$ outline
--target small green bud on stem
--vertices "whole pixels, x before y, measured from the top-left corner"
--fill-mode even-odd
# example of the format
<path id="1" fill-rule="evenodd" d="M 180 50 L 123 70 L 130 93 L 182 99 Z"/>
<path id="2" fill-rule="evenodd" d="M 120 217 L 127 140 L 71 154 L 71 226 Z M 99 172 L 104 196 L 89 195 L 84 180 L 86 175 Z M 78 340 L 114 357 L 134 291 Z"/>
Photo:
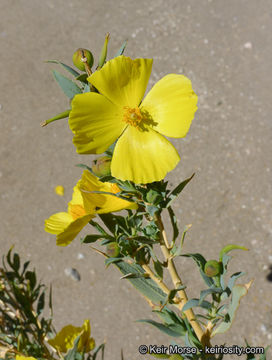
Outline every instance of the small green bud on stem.
<path id="1" fill-rule="evenodd" d="M 110 257 L 118 257 L 119 253 L 120 253 L 120 249 L 117 243 L 115 242 L 111 242 L 106 245 L 106 254 Z"/>
<path id="2" fill-rule="evenodd" d="M 82 71 L 86 71 L 89 76 L 92 74 L 91 68 L 93 65 L 94 60 L 93 57 L 92 53 L 88 50 L 86 49 L 80 48 L 76 50 L 73 55 L 73 62 L 74 64 L 78 69 Z"/>
<path id="3" fill-rule="evenodd" d="M 220 263 L 218 261 L 214 260 L 210 260 L 206 262 L 204 269 L 205 274 L 209 277 L 213 277 L 219 274 L 221 269 Z"/>

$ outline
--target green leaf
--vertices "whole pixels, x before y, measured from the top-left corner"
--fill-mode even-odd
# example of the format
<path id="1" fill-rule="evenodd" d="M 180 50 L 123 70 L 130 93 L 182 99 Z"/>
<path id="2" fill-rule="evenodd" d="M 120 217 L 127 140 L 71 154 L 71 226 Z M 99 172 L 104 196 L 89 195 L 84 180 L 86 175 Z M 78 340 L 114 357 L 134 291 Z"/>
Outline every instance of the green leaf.
<path id="1" fill-rule="evenodd" d="M 210 309 L 212 306 L 213 305 L 209 302 L 204 300 L 200 301 L 200 299 L 190 299 L 183 307 L 181 311 L 183 312 L 194 307 L 201 307 L 205 309 Z"/>
<path id="2" fill-rule="evenodd" d="M 228 287 L 230 290 L 231 292 L 232 290 L 232 289 L 237 279 L 242 276 L 245 275 L 245 272 L 236 272 L 238 273 L 234 273 L 233 276 L 232 274 L 228 283 Z"/>
<path id="3" fill-rule="evenodd" d="M 101 344 L 93 350 L 92 357 L 91 359 L 94 360 L 96 360 L 96 358 L 100 350 L 102 351 L 102 360 L 104 359 L 104 355 L 105 343 L 103 343 Z"/>
<path id="4" fill-rule="evenodd" d="M 100 234 L 89 234 L 91 235 L 86 235 L 85 237 L 80 239 L 80 242 L 83 243 L 87 244 L 90 243 L 96 242 L 98 240 L 103 238 L 104 237 Z"/>
<path id="5" fill-rule="evenodd" d="M 80 163 L 81 164 L 76 164 L 75 166 L 85 169 L 89 171 L 94 175 L 94 174 L 91 168 L 88 166 L 84 164 Z"/>
<path id="6" fill-rule="evenodd" d="M 54 63 L 59 64 L 66 70 L 74 76 L 77 77 L 81 74 L 79 73 L 69 66 L 59 61 L 55 60 L 48 60 L 45 62 L 50 63 Z"/>
<path id="7" fill-rule="evenodd" d="M 127 44 L 127 40 L 125 40 L 122 45 L 118 51 L 115 55 L 114 57 L 119 57 L 117 56 L 123 55 L 125 49 Z"/>
<path id="8" fill-rule="evenodd" d="M 76 360 L 77 351 L 78 345 L 81 335 L 80 335 L 75 339 L 73 348 L 70 350 L 69 350 L 68 354 L 63 358 L 66 360 Z"/>
<path id="9" fill-rule="evenodd" d="M 156 273 L 159 277 L 161 280 L 163 277 L 163 267 L 159 260 L 155 261 L 153 259 L 154 268 Z"/>
<path id="10" fill-rule="evenodd" d="M 19 269 L 20 267 L 20 258 L 18 254 L 16 253 L 14 253 L 13 258 L 13 268 L 17 273 Z"/>
<path id="11" fill-rule="evenodd" d="M 222 293 L 222 289 L 220 288 L 211 287 L 211 288 L 204 290 L 201 291 L 200 296 L 199 303 L 201 304 L 202 302 L 205 298 L 207 296 L 214 293 Z"/>
<path id="12" fill-rule="evenodd" d="M 177 223 L 177 219 L 175 214 L 171 206 L 168 206 L 167 210 L 168 210 L 169 215 L 171 223 L 173 230 L 173 235 L 172 242 L 175 243 L 175 241 L 177 238 L 179 234 L 179 231 Z"/>
<path id="13" fill-rule="evenodd" d="M 71 99 L 77 94 L 81 94 L 82 92 L 78 85 L 76 84 L 71 80 L 67 78 L 57 71 L 55 70 L 53 70 L 53 75 L 55 79 L 56 80 L 63 91 L 68 98 Z"/>
<path id="14" fill-rule="evenodd" d="M 40 315 L 44 308 L 45 304 L 45 292 L 43 291 L 38 300 L 37 309 L 37 314 Z"/>
<path id="15" fill-rule="evenodd" d="M 168 208 L 175 199 L 181 192 L 184 188 L 191 180 L 194 177 L 195 173 L 191 175 L 192 176 L 181 182 L 169 195 L 167 199 L 167 206 Z"/>
<path id="16" fill-rule="evenodd" d="M 111 264 L 116 263 L 123 260 L 121 259 L 123 258 L 117 257 L 119 258 L 110 257 L 106 259 L 105 262 L 106 267 L 107 267 Z"/>
<path id="17" fill-rule="evenodd" d="M 128 279 L 135 288 L 146 297 L 152 301 L 152 302 L 157 304 L 162 303 L 165 299 L 165 294 L 157 285 L 152 279 L 143 277 L 138 277 L 140 278 L 136 278 Z M 145 274 L 145 272 L 141 267 L 140 265 L 134 263 L 130 264 L 124 261 L 122 261 L 115 263 L 115 264 L 124 275 L 133 273 L 141 275 Z"/>
<path id="18" fill-rule="evenodd" d="M 54 121 L 69 117 L 69 116 L 71 109 L 70 109 L 68 110 L 67 110 L 58 114 L 55 116 L 47 120 L 42 123 L 41 124 L 42 128 L 43 127 Z"/>
<path id="19" fill-rule="evenodd" d="M 211 337 L 215 336 L 217 334 L 221 333 L 225 333 L 231 326 L 235 316 L 235 314 L 237 310 L 240 303 L 241 298 L 246 295 L 251 284 L 251 281 L 250 283 L 242 285 L 236 285 L 233 287 L 232 294 L 231 304 L 230 305 L 228 311 L 226 315 L 228 315 L 225 319 L 225 320 L 220 323 L 213 331 L 211 335 Z"/>
<path id="20" fill-rule="evenodd" d="M 240 249 L 243 250 L 248 251 L 248 249 L 242 246 L 237 245 L 233 244 L 230 244 L 226 246 L 220 251 L 219 257 L 219 261 L 222 261 L 224 253 L 225 254 L 226 254 L 232 250 L 236 249 Z"/>
<path id="21" fill-rule="evenodd" d="M 76 77 L 76 81 L 77 80 L 83 83 L 88 84 L 89 84 L 87 80 L 88 76 L 86 73 L 83 73 Z"/>
<path id="22" fill-rule="evenodd" d="M 171 325 L 164 325 L 158 322 L 151 320 L 147 319 L 143 319 L 141 320 L 137 320 L 137 322 L 142 322 L 147 323 L 152 325 L 161 331 L 172 337 L 179 337 L 183 336 L 184 329 L 180 326 L 175 324 Z"/>
<path id="23" fill-rule="evenodd" d="M 102 50 L 101 51 L 98 64 L 98 69 L 101 69 L 106 61 L 107 53 L 108 43 L 110 35 L 111 34 L 107 33 L 105 39 Z"/>
<path id="24" fill-rule="evenodd" d="M 199 268 L 200 273 L 205 283 L 210 287 L 214 286 L 215 285 L 213 279 L 207 276 L 206 275 L 204 272 L 204 268 L 206 261 L 206 260 L 201 254 L 197 253 L 193 253 L 191 254 L 184 254 L 181 256 L 190 257 L 196 262 L 196 263 Z"/>

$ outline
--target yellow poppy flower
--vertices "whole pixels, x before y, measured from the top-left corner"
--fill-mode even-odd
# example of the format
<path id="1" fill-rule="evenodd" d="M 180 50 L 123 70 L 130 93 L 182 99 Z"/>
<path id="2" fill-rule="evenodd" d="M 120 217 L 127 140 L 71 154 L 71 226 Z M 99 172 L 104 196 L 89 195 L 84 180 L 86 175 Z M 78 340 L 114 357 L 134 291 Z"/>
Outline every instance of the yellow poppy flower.
<path id="1" fill-rule="evenodd" d="M 76 327 L 72 325 L 68 325 L 62 328 L 62 330 L 52 339 L 48 340 L 48 343 L 53 347 L 62 353 L 66 353 L 69 349 L 73 348 L 75 339 L 80 335 L 80 339 L 78 345 L 78 352 L 87 352 L 91 351 L 95 347 L 95 343 L 94 339 L 90 337 L 90 324 L 89 320 L 85 320 L 82 327 Z"/>
<path id="2" fill-rule="evenodd" d="M 102 183 L 93 175 L 89 171 L 85 170 L 82 175 L 82 179 L 75 185 L 72 199 L 69 203 L 67 212 L 60 212 L 53 215 L 45 221 L 45 231 L 57 235 L 57 245 L 62 246 L 67 246 L 89 222 L 96 214 L 113 212 L 128 208 L 132 209 L 137 207 L 137 204 L 118 198 L 112 195 L 98 194 L 91 193 L 94 191 L 100 191 L 112 193 L 116 193 L 120 191 L 117 185 L 108 182 Z"/>
<path id="3" fill-rule="evenodd" d="M 91 84 L 99 90 L 100 94 L 93 92 L 76 95 L 72 102 L 72 108 L 69 118 L 69 125 L 75 136 L 73 140 L 78 153 L 89 154 L 97 154 L 102 153 L 117 140 L 113 155 L 111 166 L 111 172 L 114 177 L 123 180 L 130 180 L 136 183 L 148 183 L 161 180 L 170 171 L 176 166 L 180 158 L 175 148 L 163 135 L 175 138 L 184 137 L 188 131 L 192 120 L 197 109 L 197 95 L 193 92 L 190 80 L 183 75 L 171 74 L 167 75 L 157 82 L 143 100 L 143 98 L 151 72 L 152 64 L 152 59 L 139 59 L 133 60 L 124 56 L 119 56 L 107 62 L 102 69 L 92 74 L 88 79 Z"/>

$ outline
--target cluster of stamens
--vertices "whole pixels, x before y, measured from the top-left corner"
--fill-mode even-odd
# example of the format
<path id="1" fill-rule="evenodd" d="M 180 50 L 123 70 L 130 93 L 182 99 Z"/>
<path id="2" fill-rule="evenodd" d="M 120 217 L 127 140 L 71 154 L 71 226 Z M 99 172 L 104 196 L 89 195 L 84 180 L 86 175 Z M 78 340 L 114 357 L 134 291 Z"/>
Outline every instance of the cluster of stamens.
<path id="1" fill-rule="evenodd" d="M 143 117 L 140 109 L 138 108 L 140 107 L 131 108 L 127 106 L 125 106 L 124 109 L 125 110 L 124 114 L 123 121 L 132 126 L 137 128 L 138 130 L 140 129 L 140 125 L 142 121 Z"/>

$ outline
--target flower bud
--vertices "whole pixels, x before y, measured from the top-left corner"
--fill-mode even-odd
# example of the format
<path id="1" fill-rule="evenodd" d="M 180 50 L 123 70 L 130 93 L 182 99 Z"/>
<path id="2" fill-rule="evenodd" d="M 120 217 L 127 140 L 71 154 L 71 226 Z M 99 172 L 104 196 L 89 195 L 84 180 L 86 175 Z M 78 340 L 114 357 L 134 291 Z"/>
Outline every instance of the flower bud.
<path id="1" fill-rule="evenodd" d="M 205 274 L 209 277 L 213 277 L 219 274 L 221 269 L 220 263 L 218 261 L 214 260 L 210 260 L 206 262 L 204 269 Z"/>
<path id="2" fill-rule="evenodd" d="M 117 243 L 115 242 L 111 242 L 106 245 L 106 254 L 110 257 L 118 257 L 119 253 L 120 253 L 120 249 Z"/>
<path id="3" fill-rule="evenodd" d="M 103 156 L 93 161 L 92 170 L 95 175 L 99 177 L 107 176 L 111 174 L 110 168 L 111 166 L 111 158 L 108 156 Z"/>
<path id="4" fill-rule="evenodd" d="M 90 69 L 93 65 L 94 60 L 93 57 L 92 53 L 88 50 L 87 49 L 79 48 L 78 50 L 74 52 L 73 57 L 73 62 L 76 67 L 80 70 L 83 71 L 85 71 L 85 63 L 87 63 L 89 65 Z"/>

